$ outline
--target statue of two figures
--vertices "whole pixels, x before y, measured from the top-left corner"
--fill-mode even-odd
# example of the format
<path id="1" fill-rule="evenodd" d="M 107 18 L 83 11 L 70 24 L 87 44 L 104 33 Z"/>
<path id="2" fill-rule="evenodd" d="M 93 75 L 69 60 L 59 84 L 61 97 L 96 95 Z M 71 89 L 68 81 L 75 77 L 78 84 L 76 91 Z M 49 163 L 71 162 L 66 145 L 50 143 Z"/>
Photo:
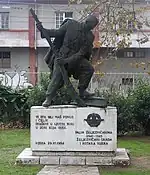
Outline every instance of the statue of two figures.
<path id="1" fill-rule="evenodd" d="M 75 20 L 71 19 L 66 19 L 61 25 L 59 29 L 45 29 L 40 22 L 35 14 L 33 14 L 37 24 L 36 24 L 38 29 L 41 33 L 41 38 L 46 38 L 49 44 L 50 44 L 50 48 L 45 57 L 45 61 L 50 69 L 51 71 L 51 80 L 48 87 L 46 94 L 46 98 L 42 105 L 45 107 L 51 106 L 54 97 L 55 97 L 58 90 L 65 84 L 69 93 L 72 97 L 72 100 L 76 101 L 78 106 L 87 106 L 87 99 L 92 99 L 94 94 L 87 91 L 86 90 L 91 80 L 91 78 L 94 72 L 94 69 L 90 62 L 93 46 L 94 36 L 92 31 L 98 23 L 98 19 L 95 16 L 89 15 L 85 21 L 81 23 Z M 76 93 L 68 77 L 72 76 L 79 81 L 78 88 L 79 94 Z M 50 40 L 51 38 L 55 38 L 52 44 Z M 90 101 L 91 105 L 94 102 Z"/>

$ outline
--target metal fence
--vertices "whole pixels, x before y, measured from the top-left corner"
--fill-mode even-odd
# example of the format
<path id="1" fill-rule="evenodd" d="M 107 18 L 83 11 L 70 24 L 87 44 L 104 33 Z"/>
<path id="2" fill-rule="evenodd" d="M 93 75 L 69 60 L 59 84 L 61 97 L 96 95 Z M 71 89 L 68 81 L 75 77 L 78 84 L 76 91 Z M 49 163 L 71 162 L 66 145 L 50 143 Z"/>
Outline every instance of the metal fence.
<path id="1" fill-rule="evenodd" d="M 150 74 L 148 73 L 125 73 L 121 72 L 123 73 L 95 73 L 92 78 L 91 82 L 89 86 L 89 90 L 91 91 L 100 90 L 98 91 L 103 91 L 113 89 L 119 91 L 126 92 L 130 87 L 130 89 L 134 89 L 139 82 L 142 81 L 147 82 L 145 81 L 150 82 Z"/>
<path id="2" fill-rule="evenodd" d="M 113 89 L 124 92 L 130 88 L 134 89 L 137 84 L 140 80 L 150 82 L 150 74 L 148 73 L 108 73 L 104 73 L 100 72 L 102 73 L 95 73 L 92 78 L 89 86 L 88 90 L 93 92 L 93 91 L 97 90 L 101 91 Z M 24 88 L 29 86 L 33 86 L 31 82 L 30 81 L 30 72 L 24 71 L 15 71 L 13 72 L 0 72 L 0 83 L 6 86 L 10 86 L 13 88 Z M 75 80 L 71 79 L 72 82 L 75 87 L 77 86 L 78 82 Z M 39 81 L 39 79 L 41 72 L 37 73 L 34 74 L 37 74 L 38 79 Z M 42 72 L 42 73 L 46 73 L 47 72 Z"/>

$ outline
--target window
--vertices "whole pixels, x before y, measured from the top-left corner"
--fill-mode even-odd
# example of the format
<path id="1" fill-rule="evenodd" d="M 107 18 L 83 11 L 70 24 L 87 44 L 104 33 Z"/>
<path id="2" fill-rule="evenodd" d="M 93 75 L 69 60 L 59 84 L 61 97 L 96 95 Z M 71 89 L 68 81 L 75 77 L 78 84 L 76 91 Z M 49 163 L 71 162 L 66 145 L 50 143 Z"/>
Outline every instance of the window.
<path id="1" fill-rule="evenodd" d="M 7 12 L 0 12 L 0 29 L 8 29 L 9 27 L 9 13 Z"/>
<path id="2" fill-rule="evenodd" d="M 73 17 L 73 12 L 56 12 L 56 28 L 59 28 L 63 21 L 68 18 L 72 19 Z"/>
<path id="3" fill-rule="evenodd" d="M 0 68 L 10 68 L 11 66 L 11 53 L 9 52 L 0 52 Z"/>
<path id="4" fill-rule="evenodd" d="M 65 18 L 73 18 L 73 12 L 65 12 Z"/>
<path id="5" fill-rule="evenodd" d="M 128 52 L 124 52 L 124 57 L 130 58 L 134 57 L 134 52 L 130 51 L 126 51 Z"/>
<path id="6" fill-rule="evenodd" d="M 122 78 L 122 85 L 133 85 L 133 78 Z"/>
<path id="7" fill-rule="evenodd" d="M 135 52 L 135 57 L 140 58 L 144 58 L 145 56 L 145 52 L 143 51 L 139 51 Z"/>
<path id="8" fill-rule="evenodd" d="M 145 58 L 145 52 L 143 51 L 125 51 L 124 54 L 124 58 Z"/>

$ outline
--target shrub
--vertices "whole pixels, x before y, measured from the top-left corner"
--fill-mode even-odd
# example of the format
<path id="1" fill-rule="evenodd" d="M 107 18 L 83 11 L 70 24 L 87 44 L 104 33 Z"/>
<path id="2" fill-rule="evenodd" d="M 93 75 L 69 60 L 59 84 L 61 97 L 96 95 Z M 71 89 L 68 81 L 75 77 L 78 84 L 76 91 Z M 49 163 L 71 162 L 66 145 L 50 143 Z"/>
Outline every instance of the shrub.
<path id="1" fill-rule="evenodd" d="M 133 103 L 133 108 L 132 108 L 134 116 L 137 122 L 138 123 L 142 125 L 145 130 L 145 134 L 146 134 L 150 133 L 150 124 L 148 127 L 148 125 L 150 118 L 150 84 L 148 82 L 144 81 L 139 81 L 138 85 L 136 87 L 133 91 L 132 95 Z"/>
<path id="2" fill-rule="evenodd" d="M 134 90 L 129 90 L 127 94 L 125 95 L 112 89 L 109 91 L 105 91 L 101 93 L 97 92 L 97 95 L 105 97 L 108 102 L 108 105 L 115 106 L 117 107 L 118 117 L 118 134 L 124 134 L 130 131 L 141 131 L 146 134 L 150 134 L 150 84 L 147 82 L 140 81 L 137 85 Z M 45 99 L 46 95 L 45 95 L 50 79 L 50 74 L 46 73 L 47 74 L 41 74 L 40 81 L 37 85 L 30 89 L 18 90 L 14 90 L 8 87 L 3 87 L 5 86 L 0 85 L 0 127 L 5 123 L 6 125 L 9 124 L 9 126 L 18 125 L 18 123 L 23 127 L 29 126 L 30 110 L 31 106 L 41 106 L 41 105 Z M 71 98 L 67 91 L 68 90 L 64 87 L 58 91 L 56 96 L 53 102 L 54 105 L 69 104 L 71 103 Z"/>
<path id="3" fill-rule="evenodd" d="M 50 74 L 48 73 L 42 73 L 40 76 L 40 80 L 38 84 L 32 89 L 30 89 L 28 96 L 29 96 L 28 100 L 28 104 L 30 107 L 33 106 L 39 106 L 39 105 L 41 106 L 46 97 L 46 93 L 48 85 L 50 81 Z M 71 103 L 71 99 L 69 94 L 68 93 L 66 88 L 64 87 L 62 87 L 57 93 L 55 98 L 53 100 L 53 105 L 61 105 Z"/>
<path id="4" fill-rule="evenodd" d="M 126 93 L 128 94 L 123 94 L 114 90 L 108 91 L 104 91 L 104 92 L 100 94 L 98 93 L 99 96 L 102 96 L 106 98 L 108 102 L 108 105 L 115 106 L 117 107 L 118 118 L 117 123 L 118 121 L 118 132 L 119 134 L 123 134 L 130 131 L 140 131 L 146 134 L 150 134 L 150 89 L 150 85 L 148 82 L 142 81 L 140 80 L 138 84 L 136 86 L 134 90 L 128 89 L 130 90 Z"/>
<path id="5" fill-rule="evenodd" d="M 0 122 L 2 123 L 6 123 L 6 124 L 10 122 L 11 121 L 15 123 L 17 121 L 21 121 L 22 124 L 23 122 L 24 124 L 25 120 L 24 116 L 26 116 L 24 108 L 25 109 L 27 105 L 26 100 L 27 102 L 27 99 L 26 94 L 22 91 L 12 90 L 11 88 L 0 85 Z"/>
<path id="6" fill-rule="evenodd" d="M 42 102 L 44 101 L 46 96 L 46 91 L 50 80 L 49 76 L 50 78 L 50 74 L 48 73 L 42 73 L 40 76 L 40 80 L 38 84 L 31 89 L 28 89 L 26 92 L 28 97 L 27 102 L 30 109 L 33 106 L 41 106 Z"/>
<path id="7" fill-rule="evenodd" d="M 131 97 L 130 99 L 130 93 L 125 95 L 122 93 L 118 92 L 114 90 L 109 90 L 111 91 L 106 90 L 108 91 L 105 91 L 100 94 L 98 93 L 99 96 L 103 96 L 108 102 L 108 105 L 111 106 L 115 106 L 117 109 L 117 124 L 118 134 L 121 135 L 125 134 L 126 132 L 131 131 L 139 130 L 139 126 L 141 128 L 137 123 L 134 117 L 133 118 L 132 104 L 133 102 Z"/>

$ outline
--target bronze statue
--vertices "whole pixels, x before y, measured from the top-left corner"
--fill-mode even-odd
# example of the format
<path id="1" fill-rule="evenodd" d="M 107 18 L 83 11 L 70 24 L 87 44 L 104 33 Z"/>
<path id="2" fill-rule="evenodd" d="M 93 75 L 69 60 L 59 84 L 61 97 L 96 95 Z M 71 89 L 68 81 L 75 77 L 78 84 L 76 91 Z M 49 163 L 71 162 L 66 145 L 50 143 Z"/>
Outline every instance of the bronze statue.
<path id="1" fill-rule="evenodd" d="M 62 25 L 58 30 L 52 29 L 46 29 L 40 24 L 42 23 L 37 24 L 37 27 L 41 33 L 42 39 L 43 38 L 42 34 L 45 30 L 49 35 L 51 37 L 61 38 L 62 43 L 60 45 L 60 49 L 58 46 L 57 51 L 57 56 L 55 55 L 56 56 L 51 55 L 51 57 L 54 57 L 53 62 L 52 64 L 51 62 L 52 70 L 52 78 L 47 90 L 46 95 L 46 99 L 43 104 L 44 107 L 47 107 L 51 105 L 52 100 L 56 94 L 57 90 L 62 87 L 64 83 L 61 71 L 59 67 L 59 65 L 61 65 L 65 67 L 69 76 L 73 75 L 74 78 L 79 80 L 79 86 L 78 84 L 79 94 L 81 98 L 83 98 L 91 96 L 92 94 L 88 93 L 86 90 L 88 86 L 94 71 L 93 67 L 92 66 L 89 61 L 91 54 L 93 46 L 94 36 L 91 31 L 98 23 L 98 19 L 94 16 L 89 16 L 85 22 L 84 23 L 80 23 L 74 20 L 69 20 Z"/>
<path id="2" fill-rule="evenodd" d="M 76 21 L 72 19 L 65 20 L 59 29 L 47 29 L 43 28 L 41 22 L 37 21 L 37 28 L 41 33 L 41 37 L 47 39 L 51 47 L 45 58 L 45 60 L 49 67 L 52 71 L 51 81 L 49 84 L 46 94 L 46 99 L 43 104 L 44 108 L 50 106 L 52 102 L 52 100 L 55 96 L 58 89 L 62 87 L 66 82 L 64 82 L 64 77 L 65 71 L 70 78 L 71 74 L 75 79 L 79 80 L 79 84 L 78 86 L 80 99 L 81 98 L 83 99 L 94 95 L 86 91 L 94 71 L 94 69 L 89 61 L 91 56 L 93 46 L 94 36 L 91 30 L 98 24 L 98 20 L 95 16 L 89 15 L 85 22 L 81 23 Z M 50 38 L 55 38 L 53 45 L 49 42 Z M 84 106 L 84 101 L 82 104 L 82 100 L 79 100 L 81 106 Z"/>

